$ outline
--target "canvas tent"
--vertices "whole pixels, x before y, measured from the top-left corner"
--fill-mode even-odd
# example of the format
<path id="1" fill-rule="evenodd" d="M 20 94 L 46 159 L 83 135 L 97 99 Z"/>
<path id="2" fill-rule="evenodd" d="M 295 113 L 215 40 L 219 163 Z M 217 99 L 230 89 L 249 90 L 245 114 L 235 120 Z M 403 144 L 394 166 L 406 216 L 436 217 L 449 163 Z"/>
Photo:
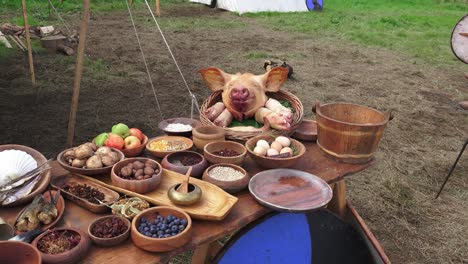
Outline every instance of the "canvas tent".
<path id="1" fill-rule="evenodd" d="M 314 10 L 321 10 L 323 6 L 323 0 L 216 0 L 190 0 L 191 2 L 195 2 L 200 3 L 227 10 L 232 12 L 236 12 L 241 14 L 244 13 L 267 12 L 267 11 L 276 12 L 304 12 Z"/>

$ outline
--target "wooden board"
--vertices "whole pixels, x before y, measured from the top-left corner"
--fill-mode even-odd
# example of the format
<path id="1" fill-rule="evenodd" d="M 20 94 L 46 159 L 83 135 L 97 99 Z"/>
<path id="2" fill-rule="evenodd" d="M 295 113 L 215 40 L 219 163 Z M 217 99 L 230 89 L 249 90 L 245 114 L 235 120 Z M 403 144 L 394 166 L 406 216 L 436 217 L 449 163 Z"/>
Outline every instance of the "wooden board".
<path id="1" fill-rule="evenodd" d="M 87 179 L 100 184 L 116 191 L 122 193 L 132 196 L 138 197 L 145 200 L 154 205 L 164 205 L 177 207 L 185 211 L 192 217 L 196 219 L 209 220 L 223 220 L 238 200 L 237 198 L 229 194 L 218 187 L 212 184 L 195 178 L 191 178 L 190 182 L 199 186 L 202 190 L 202 197 L 200 201 L 194 204 L 185 206 L 172 204 L 167 195 L 167 190 L 175 184 L 181 183 L 185 176 L 181 174 L 164 169 L 163 172 L 161 182 L 157 189 L 151 192 L 144 194 L 135 193 L 112 185 L 110 177 L 106 175 L 94 177 L 90 177 L 83 175 L 78 175 Z"/>

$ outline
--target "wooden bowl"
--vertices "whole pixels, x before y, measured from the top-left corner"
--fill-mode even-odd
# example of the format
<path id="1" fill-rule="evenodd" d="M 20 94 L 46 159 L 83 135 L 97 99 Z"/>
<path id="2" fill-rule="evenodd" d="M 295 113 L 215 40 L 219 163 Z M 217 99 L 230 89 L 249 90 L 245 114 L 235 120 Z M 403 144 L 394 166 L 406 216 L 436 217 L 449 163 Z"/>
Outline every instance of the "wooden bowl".
<path id="1" fill-rule="evenodd" d="M 192 221 L 189 215 L 180 209 L 175 207 L 165 206 L 160 206 L 156 207 L 150 208 L 140 213 L 134 218 L 132 222 L 131 233 L 131 237 L 134 244 L 138 247 L 148 251 L 155 252 L 164 252 L 173 250 L 180 247 L 184 245 L 191 239 L 192 227 Z M 137 227 L 140 223 L 141 218 L 144 217 L 149 220 L 154 220 L 156 213 L 166 218 L 169 215 L 173 215 L 177 217 L 182 219 L 186 219 L 188 223 L 184 231 L 174 236 L 166 238 L 152 238 L 145 236 L 138 231 Z"/>
<path id="2" fill-rule="evenodd" d="M 204 150 L 204 157 L 210 162 L 214 164 L 225 163 L 229 164 L 242 165 L 243 162 L 246 156 L 247 152 L 246 148 L 241 144 L 236 142 L 230 141 L 218 141 L 216 142 L 212 142 L 205 145 Z M 215 152 L 220 151 L 226 149 L 232 150 L 241 154 L 230 157 L 226 157 L 213 154 Z"/>
<path id="3" fill-rule="evenodd" d="M 46 170 L 41 174 L 41 178 L 36 185 L 33 190 L 30 194 L 8 205 L 0 205 L 0 207 L 12 207 L 20 205 L 25 204 L 33 200 L 35 196 L 43 192 L 48 186 L 51 179 L 51 170 Z M 36 161 L 38 165 L 44 164 L 47 160 L 41 153 L 34 149 L 26 146 L 20 145 L 9 144 L 7 145 L 0 145 L 0 151 L 12 149 L 20 150 L 25 152 L 32 156 Z"/>
<path id="4" fill-rule="evenodd" d="M 55 226 L 62 217 L 64 213 L 65 206 L 65 202 L 63 197 L 59 193 L 58 199 L 55 205 L 55 207 L 57 210 L 57 216 L 54 221 L 47 225 L 40 225 L 38 229 L 45 230 L 49 229 Z M 57 192 L 57 191 L 53 190 L 49 193 L 48 191 L 44 192 L 42 195 L 44 199 L 46 202 L 50 202 L 51 198 L 50 193 L 53 193 L 52 194 L 52 198 L 54 198 Z M 25 206 L 18 214 L 16 218 L 15 223 L 17 222 L 19 218 L 26 208 Z M 25 233 L 17 230 L 15 231 L 17 235 L 18 234 Z M 15 228 L 16 229 L 16 225 Z"/>
<path id="5" fill-rule="evenodd" d="M 193 141 L 195 145 L 199 150 L 203 150 L 204 146 L 209 143 L 219 141 L 224 141 L 225 139 L 225 131 L 222 127 L 214 126 L 210 126 L 201 126 L 196 128 L 192 130 L 193 137 Z"/>
<path id="6" fill-rule="evenodd" d="M 112 169 L 113 165 L 95 169 L 89 169 L 73 167 L 66 162 L 63 157 L 63 154 L 67 151 L 71 149 L 71 148 L 63 151 L 57 156 L 57 160 L 62 167 L 68 171 L 89 176 L 103 174 L 108 174 Z M 120 158 L 120 160 L 124 160 L 125 156 L 121 151 L 113 148 L 111 148 L 112 151 L 117 152 Z"/>
<path id="7" fill-rule="evenodd" d="M 130 149 L 123 149 L 121 150 L 124 155 L 128 158 L 129 157 L 134 157 L 138 156 L 142 153 L 145 148 L 147 143 L 148 143 L 148 138 L 145 134 L 143 141 L 139 147 Z"/>
<path id="8" fill-rule="evenodd" d="M 126 218 L 122 216 L 113 215 L 110 215 L 106 216 L 100 217 L 96 219 L 89 225 L 88 230 L 88 234 L 92 242 L 93 242 L 98 245 L 106 247 L 114 246 L 119 244 L 123 242 L 129 237 L 130 233 L 130 229 L 131 225 L 130 221 Z M 115 237 L 109 238 L 101 238 L 94 235 L 92 231 L 95 225 L 101 221 L 103 221 L 112 218 L 116 218 L 120 219 L 124 222 L 127 227 L 126 231 L 123 233 Z"/>
<path id="9" fill-rule="evenodd" d="M 217 186 L 230 193 L 235 193 L 240 191 L 244 189 L 248 186 L 250 178 L 248 176 L 247 172 L 241 167 L 236 165 L 224 163 L 219 163 L 221 164 L 215 164 L 206 169 L 203 175 L 203 180 L 211 183 Z M 214 178 L 209 175 L 209 171 L 216 167 L 230 167 L 234 169 L 243 173 L 244 177 L 240 179 L 231 181 L 227 181 L 219 180 Z"/>
<path id="10" fill-rule="evenodd" d="M 290 139 L 291 141 L 291 146 L 297 149 L 297 155 L 287 158 L 275 158 L 263 156 L 260 156 L 254 153 L 253 150 L 256 145 L 257 141 L 263 139 L 271 143 L 274 139 L 274 137 L 270 135 L 261 135 L 250 139 L 245 143 L 245 145 L 250 157 L 259 165 L 265 168 L 285 168 L 294 166 L 298 161 L 304 154 L 306 149 L 304 145 L 298 141 L 294 139 Z"/>
<path id="11" fill-rule="evenodd" d="M 198 178 L 202 178 L 201 177 L 204 171 L 208 167 L 208 163 L 204 157 L 200 154 L 196 152 L 190 151 L 183 151 L 179 152 L 176 152 L 168 155 L 162 160 L 161 165 L 164 168 L 185 175 L 189 168 L 192 167 L 192 171 L 190 176 Z M 180 160 L 189 157 L 194 158 L 198 158 L 202 161 L 194 165 L 190 166 L 185 166 L 180 163 Z"/>
<path id="12" fill-rule="evenodd" d="M 41 254 L 38 249 L 31 245 L 27 243 L 18 241 L 0 241 L 0 263 L 28 264 L 42 264 L 41 258 Z"/>
<path id="13" fill-rule="evenodd" d="M 138 158 L 128 158 L 120 161 L 113 166 L 111 174 L 111 180 L 113 185 L 118 187 L 138 193 L 142 194 L 145 193 L 150 192 L 156 189 L 161 181 L 162 169 L 161 165 L 157 162 L 149 158 L 144 158 L 140 157 Z M 159 172 L 156 177 L 152 177 L 148 179 L 138 180 L 130 180 L 124 179 L 118 176 L 118 172 L 125 166 L 129 163 L 137 161 L 140 161 L 144 163 L 148 161 L 152 163 L 157 165 Z"/>
<path id="14" fill-rule="evenodd" d="M 31 244 L 38 249 L 41 255 L 42 260 L 46 263 L 55 264 L 70 264 L 79 262 L 86 254 L 90 247 L 90 242 L 89 238 L 85 233 L 78 229 L 71 227 L 67 227 L 63 228 L 57 228 L 48 230 L 42 234 L 37 237 Z M 58 254 L 48 254 L 40 251 L 37 245 L 40 240 L 45 236 L 55 231 L 63 231 L 65 230 L 76 233 L 80 235 L 80 239 L 79 243 L 75 247 L 68 251 Z"/>
<path id="15" fill-rule="evenodd" d="M 161 121 L 158 125 L 159 129 L 160 129 L 166 134 L 172 136 L 176 136 L 191 137 L 193 128 L 197 127 L 201 125 L 200 121 L 194 119 L 188 118 L 170 118 L 172 119 L 168 119 Z M 178 123 L 192 126 L 191 130 L 181 132 L 177 132 L 166 130 L 166 127 L 170 124 L 173 124 Z"/>
<path id="16" fill-rule="evenodd" d="M 310 120 L 304 119 L 299 125 L 295 132 L 295 133 L 291 136 L 299 140 L 308 141 L 316 141 L 317 139 L 317 122 L 314 120 Z"/>
<path id="17" fill-rule="evenodd" d="M 146 146 L 146 148 L 150 153 L 156 157 L 160 158 L 164 158 L 167 155 L 176 152 L 181 151 L 185 151 L 191 149 L 193 146 L 193 141 L 185 137 L 173 136 L 161 136 L 154 138 L 150 139 Z M 152 142 L 161 141 L 159 140 L 176 141 L 180 142 L 185 143 L 186 147 L 176 151 L 163 151 L 151 149 L 150 145 L 151 145 Z"/>

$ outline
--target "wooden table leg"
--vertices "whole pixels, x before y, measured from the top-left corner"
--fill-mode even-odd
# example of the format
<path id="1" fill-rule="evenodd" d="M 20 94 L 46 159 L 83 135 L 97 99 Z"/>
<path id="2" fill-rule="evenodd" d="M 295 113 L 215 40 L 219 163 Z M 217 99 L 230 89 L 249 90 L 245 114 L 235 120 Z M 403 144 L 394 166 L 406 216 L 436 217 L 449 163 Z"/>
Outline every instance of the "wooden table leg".
<path id="1" fill-rule="evenodd" d="M 204 244 L 196 248 L 192 256 L 192 264 L 201 264 L 210 263 L 211 261 L 221 249 L 222 248 L 222 244 L 218 241 L 214 241 L 214 242 Z"/>
<path id="2" fill-rule="evenodd" d="M 333 190 L 333 197 L 329 204 L 328 205 L 328 209 L 337 214 L 341 217 L 343 218 L 345 216 L 346 208 L 346 191 L 345 182 L 344 180 L 340 180 L 334 184 L 332 188 Z"/>

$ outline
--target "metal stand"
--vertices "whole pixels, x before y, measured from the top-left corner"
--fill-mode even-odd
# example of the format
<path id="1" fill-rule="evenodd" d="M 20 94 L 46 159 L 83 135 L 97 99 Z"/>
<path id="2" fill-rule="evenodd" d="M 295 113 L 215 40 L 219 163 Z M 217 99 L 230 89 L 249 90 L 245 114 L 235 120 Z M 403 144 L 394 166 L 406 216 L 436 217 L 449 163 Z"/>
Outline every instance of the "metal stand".
<path id="1" fill-rule="evenodd" d="M 436 199 L 438 198 L 443 189 L 447 182 L 454 170 L 460 158 L 464 152 L 468 144 L 468 138 L 467 138 L 456 160 L 452 166 L 447 176 L 440 189 L 435 198 Z"/>

